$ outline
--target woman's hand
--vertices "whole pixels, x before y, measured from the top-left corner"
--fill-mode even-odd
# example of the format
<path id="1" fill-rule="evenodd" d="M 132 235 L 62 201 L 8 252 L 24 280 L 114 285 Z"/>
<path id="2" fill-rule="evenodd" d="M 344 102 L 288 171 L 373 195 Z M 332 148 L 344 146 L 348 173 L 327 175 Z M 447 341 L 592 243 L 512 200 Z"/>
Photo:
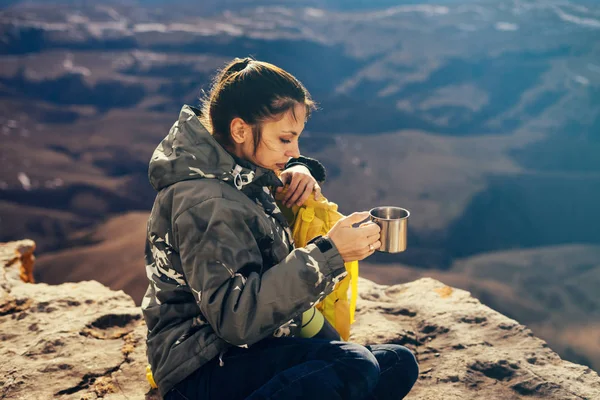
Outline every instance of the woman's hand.
<path id="1" fill-rule="evenodd" d="M 345 262 L 357 261 L 361 260 L 374 253 L 377 249 L 381 247 L 380 236 L 380 227 L 372 221 L 364 222 L 358 228 L 353 228 L 353 225 L 365 220 L 369 217 L 369 211 L 358 212 L 341 219 L 332 227 L 327 236 L 334 244 Z"/>
<path id="2" fill-rule="evenodd" d="M 314 191 L 315 195 L 315 200 L 318 200 L 321 194 L 321 189 L 318 183 L 312 176 L 308 168 L 302 165 L 296 165 L 281 172 L 280 178 L 284 185 L 288 184 L 289 186 L 285 196 L 282 202 L 286 207 L 291 208 L 294 204 L 301 207 L 308 198 L 310 194 Z M 284 188 L 282 187 L 277 188 L 277 192 L 281 192 Z"/>

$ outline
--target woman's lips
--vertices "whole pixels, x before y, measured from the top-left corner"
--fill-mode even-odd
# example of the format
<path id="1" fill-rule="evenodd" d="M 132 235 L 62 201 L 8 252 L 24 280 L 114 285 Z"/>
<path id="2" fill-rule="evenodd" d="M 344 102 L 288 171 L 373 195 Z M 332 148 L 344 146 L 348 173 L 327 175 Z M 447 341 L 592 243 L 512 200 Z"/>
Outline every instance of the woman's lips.
<path id="1" fill-rule="evenodd" d="M 282 170 L 285 169 L 285 163 L 281 164 L 276 164 L 277 167 Z"/>

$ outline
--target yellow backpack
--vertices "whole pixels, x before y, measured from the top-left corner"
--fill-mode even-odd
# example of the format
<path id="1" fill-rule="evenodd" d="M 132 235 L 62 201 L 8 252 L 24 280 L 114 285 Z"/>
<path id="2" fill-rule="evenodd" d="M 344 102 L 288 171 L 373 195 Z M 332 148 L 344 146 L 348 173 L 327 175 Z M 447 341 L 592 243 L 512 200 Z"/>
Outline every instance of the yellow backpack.
<path id="1" fill-rule="evenodd" d="M 329 201 L 323 196 L 318 200 L 314 199 L 313 192 L 302 206 L 294 206 L 287 208 L 279 204 L 280 209 L 286 217 L 292 228 L 292 234 L 296 247 L 303 247 L 313 238 L 320 235 L 326 235 L 336 222 L 344 216 L 337 211 L 337 204 Z M 345 263 L 348 274 L 345 278 L 338 282 L 333 291 L 315 306 L 338 332 L 343 340 L 348 341 L 350 334 L 350 325 L 355 322 L 354 317 L 358 291 L 358 261 Z M 156 390 L 157 386 L 154 380 L 150 365 L 146 366 L 146 377 L 151 387 Z M 281 200 L 285 196 L 286 190 L 276 195 L 276 200 Z M 351 296 L 348 300 L 348 290 L 351 286 Z"/>
<path id="2" fill-rule="evenodd" d="M 315 200 L 313 192 L 301 207 L 294 205 L 290 210 L 279 203 L 284 197 L 288 187 L 276 195 L 280 208 L 290 224 L 294 241 L 296 247 L 303 247 L 313 238 L 320 235 L 326 235 L 336 222 L 345 216 L 338 212 L 338 204 L 328 201 L 322 194 L 319 200 Z M 333 291 L 319 303 L 315 306 L 338 332 L 343 340 L 348 341 L 350 334 L 350 325 L 355 322 L 354 317 L 358 291 L 358 276 L 359 272 L 358 261 L 344 263 L 349 274 L 343 279 L 337 283 Z M 348 300 L 348 291 L 350 287 L 351 295 Z"/>

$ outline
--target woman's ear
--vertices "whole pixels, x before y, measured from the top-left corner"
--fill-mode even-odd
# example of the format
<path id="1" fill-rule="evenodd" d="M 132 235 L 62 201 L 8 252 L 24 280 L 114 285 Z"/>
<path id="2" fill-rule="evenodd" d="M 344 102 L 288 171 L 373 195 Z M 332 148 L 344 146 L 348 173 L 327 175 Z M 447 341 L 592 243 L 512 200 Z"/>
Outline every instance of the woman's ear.
<path id="1" fill-rule="evenodd" d="M 252 133 L 251 132 L 251 128 L 245 121 L 238 117 L 236 117 L 231 121 L 230 126 L 230 131 L 232 139 L 235 143 L 242 144 L 247 141 L 251 137 Z"/>

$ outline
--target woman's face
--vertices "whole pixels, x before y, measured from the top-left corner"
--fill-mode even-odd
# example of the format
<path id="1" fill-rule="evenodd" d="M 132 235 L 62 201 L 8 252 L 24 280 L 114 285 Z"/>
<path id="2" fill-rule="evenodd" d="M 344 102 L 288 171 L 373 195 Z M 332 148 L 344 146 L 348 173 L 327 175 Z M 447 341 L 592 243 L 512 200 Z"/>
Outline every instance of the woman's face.
<path id="1" fill-rule="evenodd" d="M 304 128 L 306 116 L 306 110 L 305 106 L 301 104 L 297 104 L 294 109 L 294 115 L 291 110 L 283 114 L 282 118 L 269 120 L 262 123 L 262 135 L 261 140 L 255 153 L 254 152 L 254 146 L 253 137 L 243 143 L 243 157 L 257 165 L 270 170 L 278 172 L 282 170 L 289 159 L 293 157 L 299 157 L 299 137 Z"/>

